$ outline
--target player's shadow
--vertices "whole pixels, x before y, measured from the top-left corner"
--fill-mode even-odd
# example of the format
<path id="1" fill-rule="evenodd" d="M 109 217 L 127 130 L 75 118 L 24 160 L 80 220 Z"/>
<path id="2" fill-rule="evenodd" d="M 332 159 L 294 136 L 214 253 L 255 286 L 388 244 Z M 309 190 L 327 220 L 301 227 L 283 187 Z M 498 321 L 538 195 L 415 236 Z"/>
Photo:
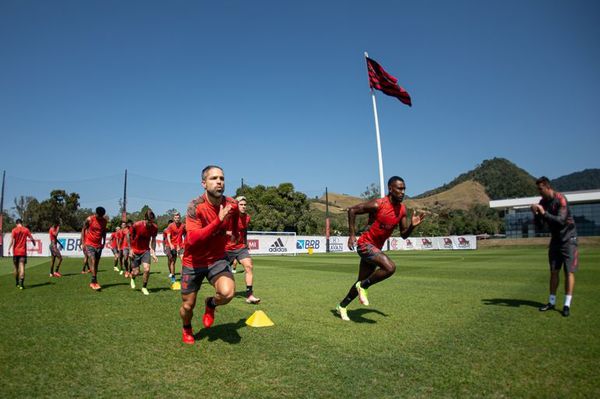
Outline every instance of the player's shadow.
<path id="1" fill-rule="evenodd" d="M 153 288 L 149 289 L 149 292 L 153 292 L 152 293 L 156 292 L 167 291 L 171 291 L 171 288 L 169 287 L 155 287 L 157 288 Z"/>
<path id="2" fill-rule="evenodd" d="M 377 321 L 364 317 L 365 314 L 374 313 L 380 315 L 387 318 L 387 314 L 384 313 L 375 309 L 370 309 L 360 308 L 362 309 L 350 310 L 348 312 L 348 316 L 352 322 L 359 323 L 365 323 L 372 324 L 377 323 Z M 331 312 L 336 318 L 339 318 L 337 311 L 332 309 Z"/>
<path id="3" fill-rule="evenodd" d="M 50 285 L 54 285 L 54 283 L 48 282 L 43 282 L 45 283 L 33 284 L 29 285 L 25 285 L 25 289 L 37 288 L 43 286 Z"/>
<path id="4" fill-rule="evenodd" d="M 245 319 L 242 318 L 238 321 L 234 323 L 218 324 L 214 325 L 209 328 L 205 328 L 196 333 L 194 337 L 197 340 L 202 340 L 206 338 L 209 342 L 212 341 L 221 340 L 230 344 L 238 344 L 241 340 L 238 330 L 245 326 Z"/>
<path id="5" fill-rule="evenodd" d="M 244 291 L 237 291 L 234 296 L 237 297 L 245 298 L 247 297 L 245 289 Z"/>
<path id="6" fill-rule="evenodd" d="M 535 301 L 525 300 L 520 299 L 502 298 L 493 298 L 491 299 L 482 299 L 483 305 L 493 305 L 498 306 L 513 307 L 517 308 L 523 306 L 538 308 L 545 304 Z"/>
<path id="7" fill-rule="evenodd" d="M 126 285 L 129 286 L 129 283 L 127 282 L 121 282 L 121 283 L 103 284 L 102 287 L 103 290 L 109 288 L 116 286 Z"/>

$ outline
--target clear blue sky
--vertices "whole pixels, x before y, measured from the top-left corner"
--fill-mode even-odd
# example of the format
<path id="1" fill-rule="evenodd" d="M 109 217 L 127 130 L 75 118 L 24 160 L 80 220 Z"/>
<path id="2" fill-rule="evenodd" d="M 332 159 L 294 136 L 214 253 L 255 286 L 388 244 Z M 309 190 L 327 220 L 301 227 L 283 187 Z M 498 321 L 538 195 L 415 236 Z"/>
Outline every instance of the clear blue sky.
<path id="1" fill-rule="evenodd" d="M 436 187 L 492 157 L 505 157 L 536 176 L 543 174 L 553 178 L 579 170 L 600 167 L 600 1 L 296 1 L 53 1 L 1 0 L 0 5 L 0 169 L 7 170 L 7 208 L 17 194 L 46 198 L 52 187 L 80 192 L 83 206 L 103 205 L 114 215 L 121 192 L 123 169 L 130 170 L 130 211 L 147 203 L 160 212 L 172 207 L 181 208 L 202 189 L 199 184 L 201 167 L 214 163 L 224 166 L 230 196 L 240 183 L 274 185 L 287 181 L 311 197 L 322 195 L 326 186 L 333 192 L 359 195 L 369 183 L 379 182 L 372 106 L 363 54 L 364 50 L 394 75 L 413 98 L 412 109 L 393 98 L 377 93 L 386 179 L 395 174 L 405 177 L 410 196 Z"/>

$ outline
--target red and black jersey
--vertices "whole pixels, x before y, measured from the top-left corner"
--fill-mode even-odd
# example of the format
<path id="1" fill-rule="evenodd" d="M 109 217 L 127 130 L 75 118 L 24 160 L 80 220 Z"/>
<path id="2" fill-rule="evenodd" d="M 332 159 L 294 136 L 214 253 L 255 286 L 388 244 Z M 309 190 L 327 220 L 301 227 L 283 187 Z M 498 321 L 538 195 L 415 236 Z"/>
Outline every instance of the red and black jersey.
<path id="1" fill-rule="evenodd" d="M 87 218 L 88 226 L 85 232 L 84 243 L 87 246 L 91 246 L 95 248 L 102 248 L 102 240 L 106 233 L 106 229 L 107 221 L 104 217 L 99 217 L 96 215 L 92 215 Z"/>
<path id="2" fill-rule="evenodd" d="M 171 234 L 171 241 L 173 248 L 171 249 L 176 249 L 183 248 L 183 237 L 186 233 L 185 224 L 180 222 L 179 225 L 173 221 L 165 230 L 166 234 Z M 165 241 L 167 244 L 168 246 L 168 241 Z"/>
<path id="3" fill-rule="evenodd" d="M 187 267 L 198 268 L 206 268 L 215 262 L 225 257 L 225 248 L 228 238 L 227 232 L 231 231 L 233 236 L 237 236 L 237 229 L 239 213 L 239 209 L 235 200 L 229 197 L 222 197 L 221 204 L 216 206 L 210 203 L 205 193 L 200 197 L 192 201 L 188 207 L 186 218 L 186 236 L 182 264 Z M 218 216 L 221 205 L 225 206 L 230 203 L 233 207 L 222 222 Z"/>
<path id="4" fill-rule="evenodd" d="M 29 229 L 23 226 L 17 226 L 12 230 L 11 235 L 13 239 L 13 256 L 27 256 L 27 251 L 26 247 L 27 243 L 27 238 L 33 238 Z"/>
<path id="5" fill-rule="evenodd" d="M 377 200 L 377 212 L 373 215 L 374 219 L 371 225 L 367 231 L 361 235 L 357 242 L 359 244 L 371 244 L 380 249 L 382 248 L 385 242 L 391 235 L 394 230 L 399 224 L 402 218 L 406 216 L 406 209 L 404 204 L 393 204 L 388 196 Z"/>
<path id="6" fill-rule="evenodd" d="M 150 242 L 152 238 L 157 236 L 158 231 L 157 224 L 146 221 L 139 221 L 134 223 L 131 229 L 130 235 L 131 241 L 131 248 L 134 254 L 142 254 L 150 249 Z"/>
<path id="7" fill-rule="evenodd" d="M 238 233 L 237 237 L 231 237 L 227 242 L 226 247 L 226 251 L 231 251 L 245 248 L 247 243 L 247 232 L 249 224 L 251 219 L 248 214 L 240 214 L 238 221 Z"/>
<path id="8" fill-rule="evenodd" d="M 59 231 L 58 227 L 51 227 L 49 230 L 49 237 L 52 244 L 55 244 L 57 240 L 58 232 Z"/>

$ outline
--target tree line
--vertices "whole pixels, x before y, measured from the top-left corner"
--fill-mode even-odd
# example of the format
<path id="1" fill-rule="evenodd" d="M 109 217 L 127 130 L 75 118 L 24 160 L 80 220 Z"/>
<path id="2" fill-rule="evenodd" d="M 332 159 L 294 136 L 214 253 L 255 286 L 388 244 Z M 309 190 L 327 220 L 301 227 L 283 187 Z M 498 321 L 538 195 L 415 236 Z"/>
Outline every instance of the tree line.
<path id="1" fill-rule="evenodd" d="M 242 195 L 247 198 L 248 212 L 251 216 L 250 231 L 276 231 L 295 232 L 300 235 L 325 235 L 325 213 L 311 206 L 312 201 L 303 193 L 296 191 L 292 183 L 283 183 L 276 186 L 244 186 L 237 189 L 235 197 Z M 69 193 L 61 188 L 50 192 L 49 198 L 40 201 L 34 197 L 22 196 L 14 199 L 13 213 L 4 212 L 4 232 L 10 231 L 14 227 L 16 218 L 19 218 L 35 232 L 45 232 L 56 222 L 60 222 L 62 231 L 81 231 L 86 218 L 95 211 L 89 208 L 81 208 L 79 201 L 80 197 L 78 193 Z M 425 236 L 458 235 L 464 234 L 503 233 L 504 226 L 498 212 L 483 205 L 478 205 L 466 211 L 445 209 L 434 209 L 414 234 Z M 332 235 L 349 235 L 346 212 L 337 214 L 330 214 L 330 231 Z M 171 209 L 162 214 L 157 214 L 157 223 L 160 232 L 166 227 L 176 210 Z M 362 232 L 368 228 L 368 215 L 360 215 L 357 219 L 357 231 Z M 141 210 L 127 214 L 127 218 L 134 221 L 141 220 L 149 205 L 145 205 Z M 379 194 L 372 184 L 362 195 L 363 200 L 376 198 Z M 121 223 L 121 215 L 116 215 L 109 220 L 108 228 L 112 232 Z M 182 218 L 185 218 L 185 211 L 181 210 Z M 408 209 L 409 217 L 413 211 Z"/>

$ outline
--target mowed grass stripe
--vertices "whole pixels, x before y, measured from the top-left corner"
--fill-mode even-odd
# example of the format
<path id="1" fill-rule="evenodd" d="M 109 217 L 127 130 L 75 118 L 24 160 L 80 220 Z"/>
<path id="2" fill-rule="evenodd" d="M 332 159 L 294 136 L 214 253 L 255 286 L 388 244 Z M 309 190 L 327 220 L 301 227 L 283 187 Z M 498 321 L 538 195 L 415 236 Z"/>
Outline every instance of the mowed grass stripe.
<path id="1" fill-rule="evenodd" d="M 398 265 L 398 274 L 369 290 L 372 307 L 364 308 L 355 301 L 348 309 L 353 322 L 343 323 L 333 312 L 334 305 L 344 296 L 356 276 L 359 257 L 353 254 L 286 257 L 256 257 L 256 294 L 264 298 L 261 306 L 247 306 L 240 297 L 218 311 L 215 327 L 200 331 L 201 339 L 193 348 L 180 345 L 179 295 L 167 289 L 166 265 L 163 260 L 156 266 L 149 285 L 153 295 L 146 297 L 129 289 L 126 281 L 113 272 L 110 259 L 103 260 L 99 278 L 105 289 L 96 294 L 87 287 L 90 277 L 78 275 L 81 260 L 68 260 L 63 269 L 69 277 L 48 280 L 45 268 L 32 268 L 25 283 L 38 286 L 22 292 L 14 290 L 12 276 L 0 277 L 0 308 L 2 316 L 0 367 L 3 382 L 7 380 L 2 396 L 19 397 L 165 396 L 196 397 L 200 393 L 222 397 L 357 397 L 453 397 L 460 396 L 513 397 L 598 396 L 598 384 L 593 376 L 598 358 L 598 322 L 593 312 L 600 303 L 597 290 L 599 249 L 582 247 L 582 268 L 578 275 L 572 318 L 564 319 L 556 312 L 540 315 L 535 306 L 547 299 L 547 274 L 545 248 L 527 249 L 450 252 L 395 253 L 391 255 Z M 251 329 L 243 321 L 256 309 L 263 309 L 276 324 L 273 328 Z M 238 294 L 243 295 L 244 273 L 236 275 Z M 571 384 L 565 385 L 559 376 L 568 374 Z M 200 298 L 213 291 L 203 287 Z M 193 320 L 196 331 L 200 326 L 198 318 Z"/>

